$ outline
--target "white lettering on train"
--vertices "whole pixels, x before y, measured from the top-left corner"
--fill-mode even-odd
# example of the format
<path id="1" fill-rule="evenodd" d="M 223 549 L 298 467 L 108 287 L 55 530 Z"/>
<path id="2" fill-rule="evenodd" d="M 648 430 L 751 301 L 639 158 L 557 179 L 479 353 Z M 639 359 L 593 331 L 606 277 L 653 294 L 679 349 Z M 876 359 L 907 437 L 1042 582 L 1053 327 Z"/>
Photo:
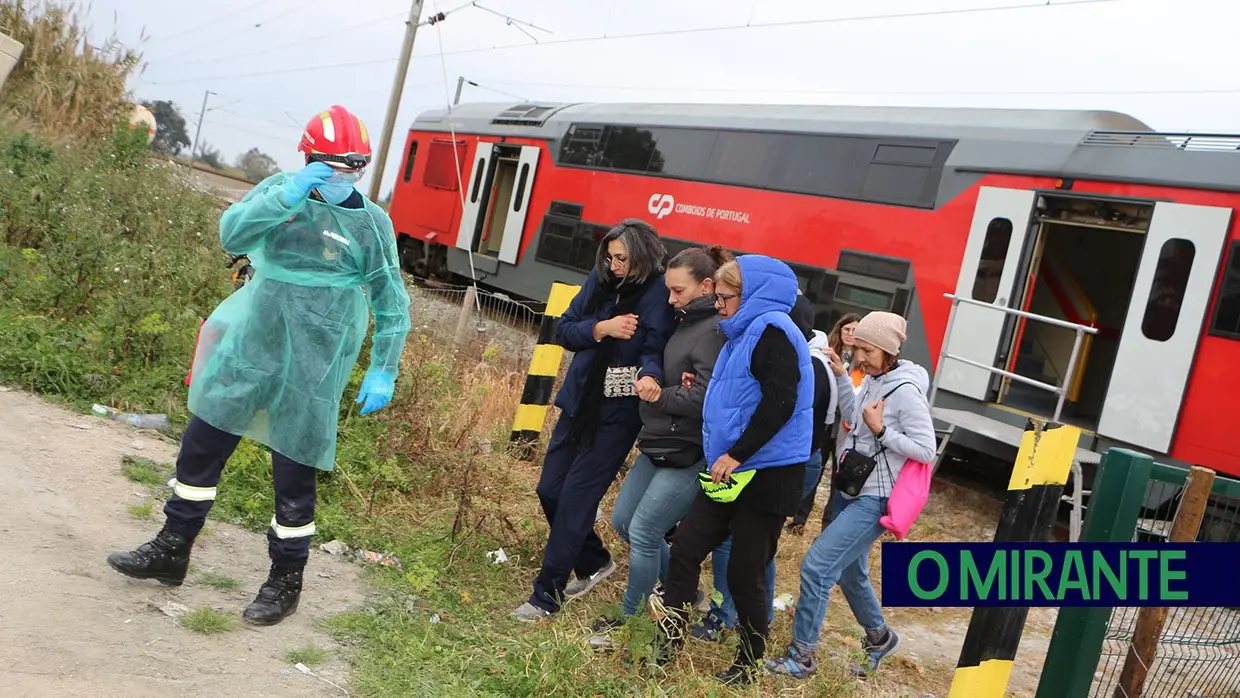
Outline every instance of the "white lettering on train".
<path id="1" fill-rule="evenodd" d="M 719 208 L 708 207 L 695 204 L 677 203 L 674 198 L 670 195 L 656 193 L 651 196 L 648 202 L 648 211 L 659 219 L 673 213 L 718 220 L 749 224 L 750 217 L 748 212 Z"/>

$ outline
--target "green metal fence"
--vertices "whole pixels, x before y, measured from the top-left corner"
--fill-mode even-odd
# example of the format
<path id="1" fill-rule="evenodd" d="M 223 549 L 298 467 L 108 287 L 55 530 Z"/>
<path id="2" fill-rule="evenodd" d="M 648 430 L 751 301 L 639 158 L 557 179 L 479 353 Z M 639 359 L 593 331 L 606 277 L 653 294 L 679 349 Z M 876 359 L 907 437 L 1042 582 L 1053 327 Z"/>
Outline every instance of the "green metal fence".
<path id="1" fill-rule="evenodd" d="M 1240 698 L 1240 609 L 1220 608 L 1170 608 L 1142 694 L 1151 698 Z M 1187 474 L 1186 469 L 1155 463 L 1149 456 L 1114 448 L 1105 454 L 1093 487 L 1081 540 L 1091 542 L 1166 541 Z M 1037 698 L 1124 698 L 1123 690 L 1116 691 L 1136 625 L 1139 608 L 1064 609 L 1059 614 L 1037 693 Z M 1219 542 L 1240 542 L 1240 481 L 1217 476 L 1197 540 Z"/>

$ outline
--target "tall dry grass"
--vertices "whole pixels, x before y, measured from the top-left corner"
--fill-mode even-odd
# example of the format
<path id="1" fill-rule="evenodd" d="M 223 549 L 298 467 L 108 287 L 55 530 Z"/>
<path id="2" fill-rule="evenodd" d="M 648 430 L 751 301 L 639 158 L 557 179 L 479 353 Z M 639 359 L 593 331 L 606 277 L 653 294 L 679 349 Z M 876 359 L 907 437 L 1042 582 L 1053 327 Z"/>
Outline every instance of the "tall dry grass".
<path id="1" fill-rule="evenodd" d="M 89 28 L 82 21 L 81 8 L 77 3 L 49 2 L 31 4 L 21 0 L 0 0 L 0 31 L 24 45 L 24 54 L 0 92 L 0 110 L 36 126 L 46 134 L 77 137 L 87 142 L 107 139 L 115 130 L 118 123 L 129 115 L 127 81 L 140 67 L 141 55 L 135 50 L 123 45 L 112 35 L 98 47 L 88 41 Z"/>

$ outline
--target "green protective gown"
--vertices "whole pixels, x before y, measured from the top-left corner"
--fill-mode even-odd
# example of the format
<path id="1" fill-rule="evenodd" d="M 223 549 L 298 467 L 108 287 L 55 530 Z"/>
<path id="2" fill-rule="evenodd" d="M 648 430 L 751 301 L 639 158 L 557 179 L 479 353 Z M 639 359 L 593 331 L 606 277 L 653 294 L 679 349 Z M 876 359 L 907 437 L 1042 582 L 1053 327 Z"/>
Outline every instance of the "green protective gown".
<path id="1" fill-rule="evenodd" d="M 192 370 L 188 411 L 220 430 L 255 440 L 299 463 L 329 472 L 334 469 L 340 401 L 361 349 L 368 323 L 367 298 L 375 317 L 369 372 L 382 371 L 394 386 L 410 323 L 408 294 L 401 277 L 393 227 L 385 211 L 367 199 L 363 209 L 347 209 L 308 198 L 289 208 L 281 194 L 290 174 L 279 173 L 264 180 L 220 218 L 220 240 L 225 251 L 248 256 L 256 275 L 215 309 L 202 328 Z"/>

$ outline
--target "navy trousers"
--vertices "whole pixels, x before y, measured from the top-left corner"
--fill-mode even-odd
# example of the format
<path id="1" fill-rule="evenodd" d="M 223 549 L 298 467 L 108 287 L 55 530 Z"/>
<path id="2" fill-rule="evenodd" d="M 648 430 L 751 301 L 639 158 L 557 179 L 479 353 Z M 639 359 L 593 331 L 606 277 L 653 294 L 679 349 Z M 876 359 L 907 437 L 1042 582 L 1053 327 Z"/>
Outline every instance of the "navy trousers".
<path id="1" fill-rule="evenodd" d="M 559 611 L 564 590 L 573 572 L 580 580 L 589 577 L 607 565 L 612 557 L 593 528 L 597 511 L 603 497 L 615 479 L 635 441 L 641 427 L 640 422 L 600 425 L 592 444 L 584 446 L 564 442 L 571 425 L 571 418 L 562 414 L 553 430 L 536 490 L 550 529 L 541 569 L 534 582 L 530 603 L 551 612 Z"/>
<path id="2" fill-rule="evenodd" d="M 220 430 L 194 416 L 183 435 L 176 466 L 176 478 L 173 482 L 173 493 L 164 506 L 168 530 L 192 538 L 198 535 L 213 504 L 225 464 L 240 442 L 240 437 Z M 272 451 L 272 466 L 275 501 L 275 514 L 267 533 L 270 557 L 277 566 L 301 567 L 309 557 L 311 538 L 315 531 L 314 518 L 316 498 L 316 470 Z"/>

